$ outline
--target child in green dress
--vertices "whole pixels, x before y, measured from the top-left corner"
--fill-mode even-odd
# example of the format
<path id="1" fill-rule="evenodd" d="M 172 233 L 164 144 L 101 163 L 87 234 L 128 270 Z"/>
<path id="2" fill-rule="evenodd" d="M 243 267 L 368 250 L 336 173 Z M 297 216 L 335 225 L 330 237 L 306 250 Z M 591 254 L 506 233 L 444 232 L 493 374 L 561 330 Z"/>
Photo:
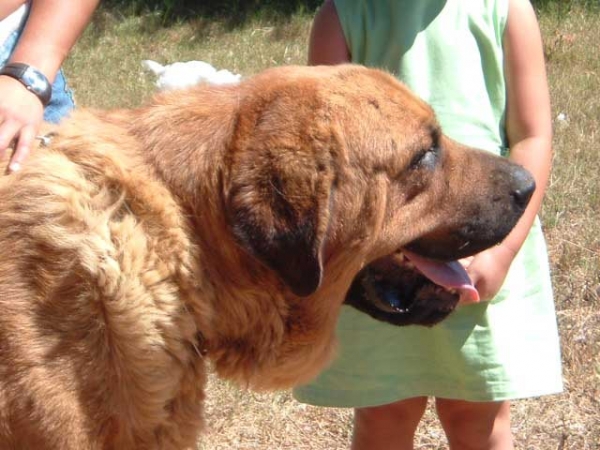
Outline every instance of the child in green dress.
<path id="1" fill-rule="evenodd" d="M 435 398 L 437 412 L 452 450 L 508 450 L 514 448 L 510 424 L 510 400 L 556 393 L 562 390 L 559 343 L 545 243 L 537 216 L 551 168 L 551 112 L 539 26 L 528 0 L 327 0 L 315 18 L 310 40 L 309 63 L 314 65 L 350 62 L 382 68 L 394 74 L 433 107 L 444 132 L 459 142 L 505 155 L 530 170 L 538 186 L 525 214 L 509 236 L 500 244 L 463 262 L 483 301 L 472 304 L 463 303 L 449 318 L 432 328 L 414 326 L 393 328 L 345 306 L 338 325 L 339 355 L 330 367 L 311 384 L 296 389 L 297 400 L 316 405 L 355 408 L 353 450 L 412 449 L 415 432 L 430 396 Z"/>

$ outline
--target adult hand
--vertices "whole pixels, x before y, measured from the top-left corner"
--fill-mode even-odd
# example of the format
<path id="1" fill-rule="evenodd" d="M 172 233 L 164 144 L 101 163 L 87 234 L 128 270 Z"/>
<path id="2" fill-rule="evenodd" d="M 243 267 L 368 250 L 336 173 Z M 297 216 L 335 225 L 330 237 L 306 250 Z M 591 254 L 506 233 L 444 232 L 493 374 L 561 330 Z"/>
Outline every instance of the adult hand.
<path id="1" fill-rule="evenodd" d="M 27 90 L 19 81 L 7 76 L 0 76 L 0 160 L 9 150 L 12 143 L 14 150 L 9 163 L 8 171 L 13 172 L 19 169 L 22 163 L 30 153 L 42 121 L 44 109 L 40 100 L 32 93 Z"/>
<path id="2" fill-rule="evenodd" d="M 480 296 L 480 301 L 489 301 L 499 292 L 506 277 L 511 264 L 516 254 L 515 252 L 505 245 L 501 243 L 476 255 L 473 257 L 462 260 L 464 266 Z M 461 296 L 460 303 L 463 304 L 474 303 L 469 298 Z"/>

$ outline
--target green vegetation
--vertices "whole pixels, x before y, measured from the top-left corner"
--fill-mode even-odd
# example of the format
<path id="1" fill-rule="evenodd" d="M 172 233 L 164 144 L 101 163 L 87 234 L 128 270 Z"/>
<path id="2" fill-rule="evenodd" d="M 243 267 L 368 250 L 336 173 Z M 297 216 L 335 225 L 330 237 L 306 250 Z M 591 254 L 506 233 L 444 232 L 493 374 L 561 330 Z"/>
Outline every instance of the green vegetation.
<path id="1" fill-rule="evenodd" d="M 256 15 L 280 16 L 288 16 L 300 12 L 313 12 L 323 2 L 319 0 L 214 0 L 210 1 L 182 0 L 104 0 L 103 9 L 114 11 L 123 11 L 129 14 L 139 15 L 150 12 L 160 17 L 161 21 L 166 24 L 195 17 L 214 18 L 223 19 L 232 24 L 239 24 Z"/>

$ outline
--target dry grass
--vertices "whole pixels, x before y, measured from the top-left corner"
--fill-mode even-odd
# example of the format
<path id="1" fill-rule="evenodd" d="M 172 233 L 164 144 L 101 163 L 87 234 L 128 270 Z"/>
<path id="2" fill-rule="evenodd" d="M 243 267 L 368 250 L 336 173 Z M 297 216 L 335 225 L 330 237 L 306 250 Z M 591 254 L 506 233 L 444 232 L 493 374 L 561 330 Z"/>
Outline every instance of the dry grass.
<path id="1" fill-rule="evenodd" d="M 225 68 L 233 72 L 250 75 L 270 66 L 304 63 L 306 42 L 310 21 L 307 16 L 297 15 L 285 22 L 276 20 L 253 19 L 231 30 L 227 24 L 211 22 L 200 19 L 165 28 L 160 26 L 160 20 L 151 16 L 120 18 L 106 11 L 101 11 L 73 52 L 67 64 L 70 82 L 76 93 L 76 98 L 82 105 L 106 108 L 138 105 L 153 92 L 152 79 L 142 71 L 140 60 L 151 59 L 164 64 L 178 61 L 203 60 L 219 68 Z"/>
<path id="2" fill-rule="evenodd" d="M 555 122 L 555 167 L 542 215 L 547 234 L 553 271 L 564 364 L 565 393 L 557 396 L 514 402 L 513 423 L 518 448 L 530 450 L 600 450 L 600 240 L 600 195 L 598 142 L 600 138 L 600 16 L 575 9 L 566 14 L 543 14 L 541 20 L 545 42 L 555 118 L 562 112 L 567 118 Z M 123 18 L 102 12 L 77 47 L 67 65 L 67 71 L 80 105 L 99 107 L 132 106 L 139 104 L 152 92 L 152 81 L 141 71 L 140 60 L 148 59 L 166 62 L 200 59 L 248 76 L 266 67 L 283 64 L 304 64 L 310 17 L 298 14 L 287 21 L 274 21 L 257 18 L 232 29 L 228 25 L 198 20 L 164 28 L 153 17 Z M 351 432 L 351 411 L 310 407 L 296 403 L 288 393 L 256 394 L 244 391 L 211 378 L 207 408 L 208 432 L 199 448 L 203 450 L 240 449 L 347 449 Z M 419 429 L 417 449 L 446 449 L 444 436 L 430 409 Z"/>

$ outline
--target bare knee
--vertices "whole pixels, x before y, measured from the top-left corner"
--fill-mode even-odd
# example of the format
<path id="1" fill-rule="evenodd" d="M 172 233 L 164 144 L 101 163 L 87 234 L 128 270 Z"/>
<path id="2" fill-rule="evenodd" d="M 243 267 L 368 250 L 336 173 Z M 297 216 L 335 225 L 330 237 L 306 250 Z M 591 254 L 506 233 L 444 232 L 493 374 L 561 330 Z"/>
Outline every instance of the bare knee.
<path id="1" fill-rule="evenodd" d="M 512 435 L 510 427 L 510 402 L 470 402 L 437 398 L 436 403 L 437 413 L 445 432 L 452 450 L 513 450 Z"/>
<path id="2" fill-rule="evenodd" d="M 424 413 L 427 403 L 427 397 L 417 397 L 385 405 L 356 409 L 354 417 L 354 432 L 351 450 L 390 450 L 390 442 L 394 443 L 394 450 L 411 450 L 416 429 Z"/>

